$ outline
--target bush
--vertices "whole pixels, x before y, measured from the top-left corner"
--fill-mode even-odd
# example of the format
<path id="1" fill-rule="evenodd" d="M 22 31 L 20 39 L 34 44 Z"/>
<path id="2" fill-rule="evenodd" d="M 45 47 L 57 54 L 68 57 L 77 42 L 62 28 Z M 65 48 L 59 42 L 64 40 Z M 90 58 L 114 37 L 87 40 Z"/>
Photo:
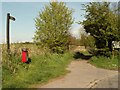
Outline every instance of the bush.
<path id="1" fill-rule="evenodd" d="M 112 54 L 109 50 L 108 48 L 100 49 L 89 48 L 88 51 L 90 53 L 96 56 L 101 56 L 110 57 Z"/>
<path id="2" fill-rule="evenodd" d="M 114 57 L 110 58 L 111 57 L 98 56 L 99 57 L 94 56 L 94 58 L 93 56 L 89 62 L 90 63 L 96 66 L 97 67 L 103 68 L 107 69 L 118 70 L 118 60 L 119 60 L 118 56 L 116 56 L 113 58 Z"/>

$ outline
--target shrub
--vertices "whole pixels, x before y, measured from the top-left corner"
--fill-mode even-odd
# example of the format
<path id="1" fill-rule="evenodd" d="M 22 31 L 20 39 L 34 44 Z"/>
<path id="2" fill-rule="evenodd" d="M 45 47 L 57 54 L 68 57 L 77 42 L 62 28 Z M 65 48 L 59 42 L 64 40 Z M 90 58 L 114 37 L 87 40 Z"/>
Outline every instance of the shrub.
<path id="1" fill-rule="evenodd" d="M 110 57 L 112 54 L 109 50 L 108 48 L 101 49 L 97 49 L 91 48 L 87 50 L 89 51 L 88 52 L 96 56 L 101 56 Z"/>
<path id="2" fill-rule="evenodd" d="M 118 56 L 113 57 L 109 58 L 111 57 L 97 56 L 99 57 L 94 56 L 94 58 L 93 56 L 89 62 L 97 67 L 108 69 L 111 69 L 118 70 L 118 65 L 119 61 L 117 60 L 119 60 Z"/>

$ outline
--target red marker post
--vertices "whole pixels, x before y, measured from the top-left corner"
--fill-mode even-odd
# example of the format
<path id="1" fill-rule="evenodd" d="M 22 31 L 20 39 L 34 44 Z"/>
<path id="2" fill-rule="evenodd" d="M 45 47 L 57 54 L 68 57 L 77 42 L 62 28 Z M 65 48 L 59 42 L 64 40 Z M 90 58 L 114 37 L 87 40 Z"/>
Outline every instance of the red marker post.
<path id="1" fill-rule="evenodd" d="M 28 52 L 27 48 L 23 48 L 22 51 L 22 62 L 26 63 L 27 61 L 28 63 Z"/>

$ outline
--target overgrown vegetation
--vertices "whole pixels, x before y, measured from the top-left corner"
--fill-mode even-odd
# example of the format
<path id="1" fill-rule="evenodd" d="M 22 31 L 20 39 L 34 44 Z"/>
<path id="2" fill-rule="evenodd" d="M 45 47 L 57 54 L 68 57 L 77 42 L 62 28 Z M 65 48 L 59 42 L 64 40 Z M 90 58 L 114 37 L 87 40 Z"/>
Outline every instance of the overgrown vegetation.
<path id="1" fill-rule="evenodd" d="M 119 56 L 109 57 L 100 56 L 98 57 L 95 56 L 91 58 L 90 63 L 95 66 L 101 68 L 113 70 L 118 70 L 118 66 L 120 69 L 119 64 L 119 60 L 120 60 Z"/>
<path id="2" fill-rule="evenodd" d="M 11 56 L 9 60 L 8 59 L 7 54 L 6 57 L 4 51 L 3 54 L 3 58 L 2 71 L 3 69 L 2 75 L 3 80 L 2 84 L 3 88 L 27 88 L 29 85 L 39 83 L 37 82 L 42 83 L 47 82 L 49 79 L 57 77 L 61 75 L 63 75 L 67 72 L 66 69 L 67 66 L 70 62 L 72 58 L 72 55 L 70 53 L 58 54 L 53 54 L 55 53 L 49 54 L 51 53 L 33 54 L 31 56 L 30 54 L 31 62 L 30 64 L 22 63 L 21 60 L 21 54 L 19 55 L 17 55 L 21 52 L 16 52 L 12 51 Z M 31 45 L 31 48 L 30 48 L 29 44 L 25 46 L 29 46 L 30 49 L 34 49 L 38 47 L 36 47 Z M 35 52 L 39 51 L 39 49 L 36 51 Z M 12 48 L 13 50 L 16 46 L 13 48 Z M 22 48 L 20 47 L 21 48 L 16 48 L 18 49 Z M 29 53 L 31 54 L 33 52 Z M 22 44 L 21 46 L 23 46 Z"/>

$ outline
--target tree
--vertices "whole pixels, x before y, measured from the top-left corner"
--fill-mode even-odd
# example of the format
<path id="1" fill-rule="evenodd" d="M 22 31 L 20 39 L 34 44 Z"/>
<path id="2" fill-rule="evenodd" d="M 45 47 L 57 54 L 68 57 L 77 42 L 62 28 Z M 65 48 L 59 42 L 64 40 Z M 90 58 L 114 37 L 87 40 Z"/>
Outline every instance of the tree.
<path id="1" fill-rule="evenodd" d="M 71 34 L 69 37 L 70 45 L 77 45 L 75 46 L 80 45 L 79 39 L 76 39 L 76 37 L 73 37 Z"/>
<path id="2" fill-rule="evenodd" d="M 91 34 L 95 39 L 96 43 L 96 47 L 99 48 L 104 48 L 108 47 L 111 52 L 112 50 L 112 41 L 118 40 L 119 38 L 119 33 L 118 35 L 119 31 L 117 22 L 118 16 L 117 18 L 117 14 L 113 13 L 115 12 L 111 10 L 110 7 L 110 3 L 108 2 L 94 2 L 90 3 L 88 5 L 84 5 L 85 7 L 84 11 L 85 10 L 87 14 L 86 13 L 85 18 L 87 19 L 82 22 L 81 23 L 83 24 L 86 31 L 86 32 Z"/>
<path id="3" fill-rule="evenodd" d="M 81 36 L 80 41 L 80 45 L 85 46 L 85 48 L 95 48 L 95 41 L 93 37 L 93 36 L 82 33 Z"/>
<path id="4" fill-rule="evenodd" d="M 69 44 L 69 35 L 68 31 L 71 27 L 72 23 L 73 23 L 72 14 L 73 11 L 68 8 L 64 2 L 50 2 L 49 5 L 45 6 L 44 11 L 40 12 L 38 17 L 36 17 L 35 21 L 36 29 L 37 29 L 35 33 L 34 40 L 35 42 L 40 44 L 41 46 L 49 48 L 52 52 L 55 52 L 60 53 L 65 51 L 68 50 Z"/>

